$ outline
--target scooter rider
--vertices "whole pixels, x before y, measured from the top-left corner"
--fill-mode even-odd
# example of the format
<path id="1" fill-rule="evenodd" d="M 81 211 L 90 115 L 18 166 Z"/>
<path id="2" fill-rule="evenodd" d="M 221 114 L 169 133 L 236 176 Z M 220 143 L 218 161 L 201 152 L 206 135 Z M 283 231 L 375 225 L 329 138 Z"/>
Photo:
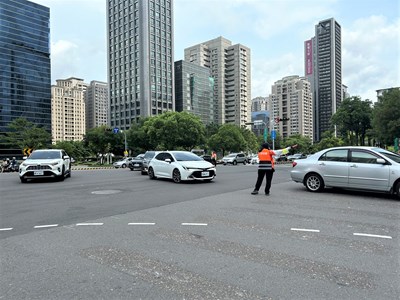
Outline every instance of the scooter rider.
<path id="1" fill-rule="evenodd" d="M 11 167 L 12 169 L 16 169 L 18 165 L 16 158 L 17 157 L 13 157 L 11 161 Z"/>

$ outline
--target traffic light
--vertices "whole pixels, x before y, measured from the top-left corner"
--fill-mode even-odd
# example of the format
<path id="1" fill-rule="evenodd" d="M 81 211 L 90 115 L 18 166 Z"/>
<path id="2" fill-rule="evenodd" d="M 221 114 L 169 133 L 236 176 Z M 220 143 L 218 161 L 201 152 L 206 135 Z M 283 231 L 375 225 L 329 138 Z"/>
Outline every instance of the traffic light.
<path id="1" fill-rule="evenodd" d="M 279 123 L 281 121 L 287 121 L 290 119 L 288 118 L 284 118 L 276 117 L 275 119 L 275 123 Z"/>

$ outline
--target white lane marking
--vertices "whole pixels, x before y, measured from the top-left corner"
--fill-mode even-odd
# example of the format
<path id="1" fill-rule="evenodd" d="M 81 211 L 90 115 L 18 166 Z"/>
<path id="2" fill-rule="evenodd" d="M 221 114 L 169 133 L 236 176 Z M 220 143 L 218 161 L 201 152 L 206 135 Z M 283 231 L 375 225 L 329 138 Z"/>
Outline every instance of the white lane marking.
<path id="1" fill-rule="evenodd" d="M 128 223 L 128 225 L 155 225 L 155 223 Z"/>
<path id="2" fill-rule="evenodd" d="M 0 228 L 0 231 L 9 231 L 13 229 L 14 228 Z"/>
<path id="3" fill-rule="evenodd" d="M 295 228 L 291 228 L 292 231 L 297 231 L 312 232 L 320 232 L 320 230 L 312 229 Z"/>
<path id="4" fill-rule="evenodd" d="M 205 223 L 181 223 L 182 226 L 206 226 L 209 224 Z"/>
<path id="5" fill-rule="evenodd" d="M 100 226 L 104 224 L 105 223 L 77 223 L 76 226 Z"/>
<path id="6" fill-rule="evenodd" d="M 358 236 L 374 237 L 380 238 L 391 239 L 393 238 L 391 236 L 377 235 L 372 234 L 358 233 L 353 233 L 353 235 Z"/>
<path id="7" fill-rule="evenodd" d="M 47 225 L 39 225 L 33 227 L 35 228 L 43 228 L 56 227 L 59 225 L 57 224 L 51 224 Z"/>

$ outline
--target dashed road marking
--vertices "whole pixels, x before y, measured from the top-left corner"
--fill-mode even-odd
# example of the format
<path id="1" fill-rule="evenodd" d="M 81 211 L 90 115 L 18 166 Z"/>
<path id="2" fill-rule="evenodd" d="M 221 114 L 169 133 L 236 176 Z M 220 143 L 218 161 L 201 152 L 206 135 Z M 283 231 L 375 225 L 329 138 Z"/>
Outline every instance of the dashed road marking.
<path id="1" fill-rule="evenodd" d="M 128 225 L 155 225 L 155 223 L 128 223 Z"/>
<path id="2" fill-rule="evenodd" d="M 59 225 L 57 224 L 51 224 L 47 225 L 40 225 L 34 226 L 35 229 L 44 228 L 56 227 Z"/>
<path id="3" fill-rule="evenodd" d="M 77 223 L 76 226 L 100 226 L 104 224 L 105 223 Z"/>
<path id="4" fill-rule="evenodd" d="M 353 235 L 358 236 L 374 237 L 378 238 L 391 239 L 393 238 L 391 236 L 379 235 L 370 234 L 362 233 L 353 233 Z"/>
<path id="5" fill-rule="evenodd" d="M 13 228 L 0 228 L 0 231 L 8 231 L 13 230 Z"/>
<path id="6" fill-rule="evenodd" d="M 296 228 L 291 228 L 292 231 L 296 231 L 311 232 L 319 232 L 321 231 L 316 229 L 312 229 Z"/>
<path id="7" fill-rule="evenodd" d="M 205 223 L 181 223 L 182 226 L 206 226 L 209 224 Z"/>

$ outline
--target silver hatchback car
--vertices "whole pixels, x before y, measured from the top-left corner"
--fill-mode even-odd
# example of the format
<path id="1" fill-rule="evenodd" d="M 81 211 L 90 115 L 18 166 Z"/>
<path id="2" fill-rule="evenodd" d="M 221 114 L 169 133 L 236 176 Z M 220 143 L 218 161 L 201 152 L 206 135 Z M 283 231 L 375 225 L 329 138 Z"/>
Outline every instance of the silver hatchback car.
<path id="1" fill-rule="evenodd" d="M 394 153 L 381 148 L 348 146 L 349 147 L 338 147 L 326 149 L 312 155 L 305 159 L 297 160 L 293 162 L 293 168 L 291 172 L 291 177 L 293 181 L 304 184 L 307 189 L 312 192 L 320 192 L 326 187 L 336 187 L 363 190 L 377 191 L 395 194 L 400 198 L 400 155 Z"/>

